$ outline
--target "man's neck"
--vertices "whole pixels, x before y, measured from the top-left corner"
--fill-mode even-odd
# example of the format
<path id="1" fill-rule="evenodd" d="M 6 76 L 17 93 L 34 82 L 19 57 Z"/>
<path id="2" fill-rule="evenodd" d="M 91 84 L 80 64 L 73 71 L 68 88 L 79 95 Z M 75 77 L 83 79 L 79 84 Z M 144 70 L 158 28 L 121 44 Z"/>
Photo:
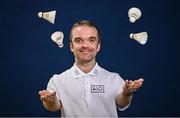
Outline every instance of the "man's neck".
<path id="1" fill-rule="evenodd" d="M 96 62 L 94 61 L 89 62 L 85 63 L 81 63 L 76 61 L 75 63 L 78 68 L 82 71 L 87 74 L 88 73 L 93 69 L 96 64 Z"/>

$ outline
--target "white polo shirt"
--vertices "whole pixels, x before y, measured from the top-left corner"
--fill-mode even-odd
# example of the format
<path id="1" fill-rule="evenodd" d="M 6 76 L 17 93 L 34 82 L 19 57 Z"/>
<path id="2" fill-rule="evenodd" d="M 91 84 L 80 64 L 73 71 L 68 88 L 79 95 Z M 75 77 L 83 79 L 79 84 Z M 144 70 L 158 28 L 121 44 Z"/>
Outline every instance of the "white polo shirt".
<path id="1" fill-rule="evenodd" d="M 87 74 L 83 72 L 74 64 L 71 68 L 60 74 L 55 74 L 50 80 L 47 87 L 47 90 L 52 91 L 56 91 L 57 96 L 60 101 L 61 101 L 62 105 L 61 114 L 62 116 L 71 117 L 117 117 L 116 101 L 116 97 L 119 95 L 122 90 L 124 84 L 124 80 L 118 75 L 120 74 L 110 72 L 102 68 L 96 63 L 95 67 L 92 70 L 92 71 Z M 125 108 L 124 109 L 120 109 L 120 110 L 124 110 Z"/>

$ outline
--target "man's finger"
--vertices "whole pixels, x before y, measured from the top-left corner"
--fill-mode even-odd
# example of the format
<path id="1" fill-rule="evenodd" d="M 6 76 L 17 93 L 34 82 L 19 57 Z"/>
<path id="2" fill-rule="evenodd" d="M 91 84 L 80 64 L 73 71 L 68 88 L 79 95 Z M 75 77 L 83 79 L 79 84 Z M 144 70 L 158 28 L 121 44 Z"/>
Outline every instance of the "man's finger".
<path id="1" fill-rule="evenodd" d="M 43 96 L 49 93 L 47 90 L 41 90 L 40 92 L 39 90 L 39 95 Z"/>
<path id="2" fill-rule="evenodd" d="M 144 82 L 144 80 L 145 79 L 142 78 L 138 79 L 138 82 Z"/>

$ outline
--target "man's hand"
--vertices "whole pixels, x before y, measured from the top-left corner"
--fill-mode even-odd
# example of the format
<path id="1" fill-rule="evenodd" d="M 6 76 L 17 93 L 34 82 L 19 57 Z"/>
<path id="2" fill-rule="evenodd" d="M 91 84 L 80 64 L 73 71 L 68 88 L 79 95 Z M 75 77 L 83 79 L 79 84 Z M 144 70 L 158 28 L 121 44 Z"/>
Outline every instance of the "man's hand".
<path id="1" fill-rule="evenodd" d="M 50 103 L 54 102 L 57 98 L 56 97 L 56 92 L 50 92 L 46 90 L 42 90 L 40 91 L 39 92 L 40 98 L 43 102 Z"/>
<path id="2" fill-rule="evenodd" d="M 118 96 L 116 102 L 117 100 L 117 106 L 118 104 L 119 108 L 124 108 L 128 105 L 129 105 L 132 100 L 133 91 L 134 92 L 136 91 L 142 86 L 144 79 L 140 78 L 140 79 L 132 81 L 133 80 L 125 80 L 125 85 L 124 85 L 122 93 Z"/>
<path id="3" fill-rule="evenodd" d="M 44 107 L 49 110 L 52 111 L 56 111 L 61 109 L 61 104 L 56 95 L 56 92 L 50 92 L 46 90 L 43 90 L 39 91 L 40 98 L 42 102 Z"/>
<path id="4" fill-rule="evenodd" d="M 136 91 L 142 86 L 144 79 L 140 78 L 140 79 L 132 81 L 133 80 L 125 80 L 125 84 L 123 88 L 123 94 L 127 96 L 131 96 L 133 93 L 134 92 Z"/>

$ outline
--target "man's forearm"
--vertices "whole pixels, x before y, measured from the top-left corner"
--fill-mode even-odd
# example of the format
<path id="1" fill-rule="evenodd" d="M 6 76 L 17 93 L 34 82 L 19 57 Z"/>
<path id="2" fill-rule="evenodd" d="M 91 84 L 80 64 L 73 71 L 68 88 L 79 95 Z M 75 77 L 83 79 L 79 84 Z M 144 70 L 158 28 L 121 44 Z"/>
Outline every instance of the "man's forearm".
<path id="1" fill-rule="evenodd" d="M 132 96 L 134 95 L 130 94 L 125 94 L 124 92 L 120 92 L 122 93 L 117 97 L 116 101 L 119 108 L 124 108 L 129 105 L 132 99 Z"/>

